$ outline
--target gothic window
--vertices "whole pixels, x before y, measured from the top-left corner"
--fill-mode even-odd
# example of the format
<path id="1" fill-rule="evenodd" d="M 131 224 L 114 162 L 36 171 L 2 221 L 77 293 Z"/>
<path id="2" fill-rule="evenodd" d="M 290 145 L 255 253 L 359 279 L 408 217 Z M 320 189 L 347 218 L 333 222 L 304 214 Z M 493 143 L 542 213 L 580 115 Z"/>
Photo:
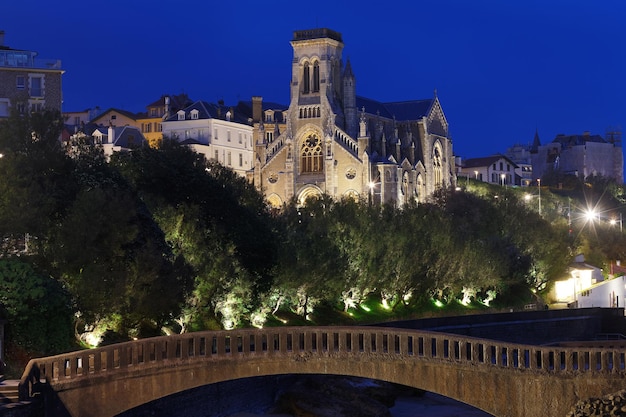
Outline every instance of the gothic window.
<path id="1" fill-rule="evenodd" d="M 321 140 L 315 135 L 311 134 L 304 139 L 301 146 L 301 172 L 304 173 L 323 172 L 323 157 Z"/>
<path id="2" fill-rule="evenodd" d="M 319 92 L 320 88 L 320 74 L 319 63 L 315 62 L 313 66 L 313 86 L 312 91 L 315 92 Z"/>
<path id="3" fill-rule="evenodd" d="M 310 71 L 309 64 L 308 62 L 304 64 L 303 75 L 303 93 L 308 94 L 310 91 Z"/>
<path id="4" fill-rule="evenodd" d="M 404 171 L 402 178 L 402 185 L 401 190 L 404 200 L 404 204 L 408 203 L 409 199 L 409 181 L 408 172 Z"/>
<path id="5" fill-rule="evenodd" d="M 418 174 L 416 180 L 416 200 L 419 202 L 424 202 L 425 200 L 426 191 L 425 182 L 424 184 L 423 178 L 421 174 Z"/>
<path id="6" fill-rule="evenodd" d="M 435 188 L 440 188 L 443 184 L 443 172 L 442 155 L 441 148 L 439 143 L 434 145 L 433 154 L 433 164 L 434 182 Z"/>

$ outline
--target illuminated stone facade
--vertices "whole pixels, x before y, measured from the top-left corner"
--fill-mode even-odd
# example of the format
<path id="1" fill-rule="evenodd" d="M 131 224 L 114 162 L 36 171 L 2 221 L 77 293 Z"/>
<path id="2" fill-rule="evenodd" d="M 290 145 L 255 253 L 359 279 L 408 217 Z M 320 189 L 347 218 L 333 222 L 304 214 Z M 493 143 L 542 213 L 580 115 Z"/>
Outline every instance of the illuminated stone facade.
<path id="1" fill-rule="evenodd" d="M 294 197 L 303 203 L 307 198 L 327 194 L 335 198 L 354 198 L 371 200 L 375 203 L 390 202 L 400 206 L 410 201 L 424 201 L 439 187 L 454 186 L 455 181 L 452 143 L 448 134 L 448 124 L 437 96 L 423 100 L 383 103 L 356 95 L 356 79 L 349 61 L 344 65 L 342 59 L 343 43 L 341 34 L 328 29 L 295 31 L 291 44 L 293 49 L 290 103 L 283 123 L 270 125 L 277 134 L 267 136 L 267 125 L 256 116 L 254 182 L 273 206 L 279 207 Z"/>

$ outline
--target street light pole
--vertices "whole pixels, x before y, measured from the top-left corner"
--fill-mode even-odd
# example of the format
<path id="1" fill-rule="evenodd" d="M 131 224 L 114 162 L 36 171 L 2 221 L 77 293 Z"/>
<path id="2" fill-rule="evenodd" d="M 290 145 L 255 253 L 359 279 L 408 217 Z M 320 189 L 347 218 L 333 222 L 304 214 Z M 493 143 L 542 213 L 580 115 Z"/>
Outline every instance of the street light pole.
<path id="1" fill-rule="evenodd" d="M 541 206 L 541 178 L 537 179 L 538 187 L 538 212 L 540 216 L 541 214 L 542 209 Z"/>

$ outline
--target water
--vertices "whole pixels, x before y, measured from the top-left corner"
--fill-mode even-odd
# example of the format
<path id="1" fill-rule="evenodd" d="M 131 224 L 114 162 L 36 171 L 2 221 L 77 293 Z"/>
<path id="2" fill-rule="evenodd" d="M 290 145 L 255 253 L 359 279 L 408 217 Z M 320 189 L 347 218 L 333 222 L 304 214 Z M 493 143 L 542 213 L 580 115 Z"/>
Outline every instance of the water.
<path id="1" fill-rule="evenodd" d="M 446 397 L 427 392 L 422 397 L 401 397 L 396 400 L 394 408 L 389 409 L 394 417 L 492 417 L 491 415 L 482 411 Z M 237 413 L 228 417 L 292 417 L 291 415 L 283 414 L 267 414 L 263 415 L 248 413 Z"/>

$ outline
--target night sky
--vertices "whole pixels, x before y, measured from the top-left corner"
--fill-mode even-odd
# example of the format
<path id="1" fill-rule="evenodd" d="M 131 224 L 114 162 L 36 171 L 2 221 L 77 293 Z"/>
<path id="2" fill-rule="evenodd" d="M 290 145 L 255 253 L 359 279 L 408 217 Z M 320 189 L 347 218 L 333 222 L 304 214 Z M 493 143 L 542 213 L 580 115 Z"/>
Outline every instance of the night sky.
<path id="1" fill-rule="evenodd" d="M 64 70 L 64 111 L 114 107 L 139 112 L 163 94 L 187 93 L 191 99 L 215 102 L 222 99 L 229 105 L 258 94 L 268 101 L 288 104 L 292 53 L 290 42 L 294 31 L 326 26 L 343 34 L 345 62 L 349 58 L 356 78 L 358 95 L 381 101 L 402 101 L 432 97 L 435 88 L 448 120 L 456 155 L 468 158 L 503 152 L 514 143 L 530 144 L 537 129 L 543 144 L 552 141 L 558 133 L 579 134 L 585 131 L 604 136 L 607 129 L 626 128 L 626 0 L 481 0 L 311 1 L 231 1 L 193 0 L 174 2 L 138 0 L 91 2 L 71 0 L 58 3 L 45 0 L 2 1 L 0 8 L 0 30 L 5 30 L 5 46 L 38 51 L 41 58 L 61 59 Z"/>

